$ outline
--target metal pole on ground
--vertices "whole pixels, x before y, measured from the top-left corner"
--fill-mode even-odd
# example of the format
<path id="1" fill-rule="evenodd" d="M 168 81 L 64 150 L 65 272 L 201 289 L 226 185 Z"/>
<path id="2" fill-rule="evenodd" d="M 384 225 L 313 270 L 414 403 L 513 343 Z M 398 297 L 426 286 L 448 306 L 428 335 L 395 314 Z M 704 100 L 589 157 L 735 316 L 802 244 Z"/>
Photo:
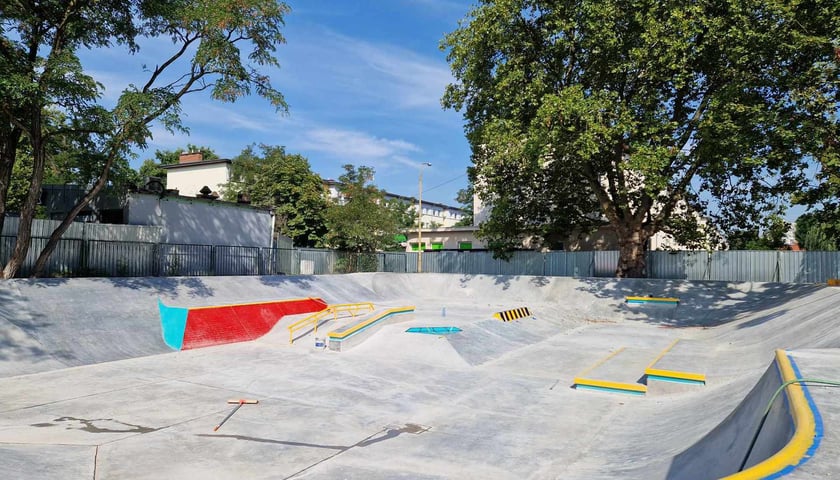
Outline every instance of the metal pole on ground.
<path id="1" fill-rule="evenodd" d="M 259 402 L 258 400 L 241 399 L 237 400 L 228 400 L 227 403 L 230 404 L 238 404 L 233 409 L 213 430 L 214 432 L 218 430 L 223 424 L 227 422 L 228 419 L 232 417 L 235 412 L 245 404 L 258 404 Z"/>

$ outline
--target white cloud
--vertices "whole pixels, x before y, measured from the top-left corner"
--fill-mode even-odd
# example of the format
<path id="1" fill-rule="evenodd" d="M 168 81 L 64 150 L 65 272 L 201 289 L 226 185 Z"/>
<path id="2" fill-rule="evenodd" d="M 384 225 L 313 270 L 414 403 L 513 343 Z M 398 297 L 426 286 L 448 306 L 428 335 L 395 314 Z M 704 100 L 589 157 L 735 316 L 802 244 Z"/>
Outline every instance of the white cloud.
<path id="1" fill-rule="evenodd" d="M 422 150 L 417 146 L 404 140 L 381 138 L 359 131 L 330 128 L 315 128 L 303 132 L 304 138 L 297 146 L 302 149 L 324 153 L 348 161 L 363 161 L 380 163 L 384 160 L 393 159 L 404 160 L 409 152 L 418 152 Z"/>
<path id="2" fill-rule="evenodd" d="M 290 42 L 296 42 L 297 47 L 289 57 L 280 61 L 285 65 L 279 77 L 281 84 L 285 81 L 282 77 L 284 71 L 306 72 L 309 84 L 294 83 L 294 88 L 336 99 L 336 108 L 377 109 L 380 113 L 398 110 L 421 110 L 440 111 L 440 99 L 447 84 L 453 81 L 448 66 L 442 59 L 421 55 L 405 48 L 389 44 L 378 44 L 343 35 L 327 29 L 313 28 L 307 31 L 290 33 Z"/>

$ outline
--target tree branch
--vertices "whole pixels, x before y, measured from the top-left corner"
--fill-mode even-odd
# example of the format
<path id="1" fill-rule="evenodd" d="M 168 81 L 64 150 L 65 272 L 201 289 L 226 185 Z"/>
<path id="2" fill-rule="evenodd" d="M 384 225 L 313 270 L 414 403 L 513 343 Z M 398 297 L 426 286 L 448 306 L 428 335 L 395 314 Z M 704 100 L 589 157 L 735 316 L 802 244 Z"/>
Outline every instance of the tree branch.
<path id="1" fill-rule="evenodd" d="M 156 67 L 151 77 L 140 91 L 146 93 L 150 90 L 161 73 L 184 54 L 188 48 L 196 39 L 200 38 L 200 35 L 190 38 L 182 35 L 184 42 L 178 52 L 174 54 L 162 64 Z"/>

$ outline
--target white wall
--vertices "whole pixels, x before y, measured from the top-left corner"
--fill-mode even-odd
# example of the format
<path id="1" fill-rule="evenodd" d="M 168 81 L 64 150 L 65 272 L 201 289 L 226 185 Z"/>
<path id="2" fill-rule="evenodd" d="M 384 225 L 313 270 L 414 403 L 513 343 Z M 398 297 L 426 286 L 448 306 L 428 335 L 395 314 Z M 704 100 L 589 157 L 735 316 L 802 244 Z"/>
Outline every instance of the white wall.
<path id="1" fill-rule="evenodd" d="M 227 162 L 219 162 L 204 165 L 199 163 L 188 164 L 167 170 L 166 189 L 178 189 L 180 195 L 193 197 L 199 195 L 199 191 L 205 186 L 208 186 L 213 192 L 217 192 L 220 196 L 223 195 L 223 186 L 230 181 L 230 164 Z"/>
<path id="2" fill-rule="evenodd" d="M 437 229 L 423 229 L 422 234 L 422 240 L 427 251 L 432 251 L 432 243 L 443 243 L 443 249 L 454 250 L 458 250 L 460 242 L 470 242 L 472 245 L 472 249 L 482 249 L 486 248 L 485 242 L 476 238 L 475 233 L 476 229 L 472 227 L 453 227 L 455 228 Z M 411 244 L 417 242 L 418 238 L 416 228 L 412 231 L 406 232 L 407 239 L 406 244 L 406 251 L 412 251 Z"/>
<path id="3" fill-rule="evenodd" d="M 151 225 L 163 227 L 161 242 L 218 245 L 254 246 L 267 247 L 271 246 L 272 230 L 272 215 L 269 211 L 235 203 L 169 196 L 160 198 L 157 194 L 129 194 L 127 210 L 127 223 L 133 225 Z"/>

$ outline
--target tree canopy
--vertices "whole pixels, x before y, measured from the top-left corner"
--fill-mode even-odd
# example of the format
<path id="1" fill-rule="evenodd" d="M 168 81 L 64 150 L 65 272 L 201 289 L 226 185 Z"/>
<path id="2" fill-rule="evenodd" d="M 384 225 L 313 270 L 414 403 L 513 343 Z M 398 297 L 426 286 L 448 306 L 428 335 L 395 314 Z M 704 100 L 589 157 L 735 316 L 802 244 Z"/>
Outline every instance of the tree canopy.
<path id="1" fill-rule="evenodd" d="M 287 109 L 284 99 L 260 68 L 278 64 L 273 52 L 284 40 L 281 31 L 288 6 L 275 0 L 104 0 L 96 1 L 6 2 L 0 12 L 0 229 L 4 218 L 7 193 L 21 142 L 29 143 L 32 153 L 32 172 L 25 201 L 21 206 L 21 220 L 14 251 L 1 276 L 14 277 L 28 252 L 33 218 L 51 149 L 65 140 L 83 137 L 97 157 L 98 174 L 86 193 L 55 230 L 35 263 L 34 275 L 39 275 L 59 240 L 77 214 L 108 184 L 113 165 L 135 148 L 144 149 L 155 121 L 170 131 L 186 131 L 180 119 L 180 100 L 185 96 L 206 90 L 215 100 L 230 101 L 255 93 L 282 110 Z M 83 66 L 77 53 L 82 49 L 123 48 L 129 55 L 139 52 L 142 38 L 168 40 L 170 49 L 154 66 L 141 66 L 146 75 L 139 82 L 125 85 L 114 107 L 101 103 L 102 85 Z M 63 114 L 59 122 L 49 122 L 46 115 L 54 110 Z"/>
<path id="2" fill-rule="evenodd" d="M 410 206 L 398 201 L 387 201 L 383 191 L 370 183 L 374 176 L 374 168 L 363 166 L 344 165 L 345 173 L 339 177 L 338 189 L 340 197 L 338 201 L 332 203 L 327 212 L 327 222 L 329 229 L 326 238 L 327 245 L 336 249 L 359 253 L 399 249 L 399 244 L 396 238 L 397 234 L 404 232 L 411 223 L 411 216 L 408 212 Z"/>
<path id="3" fill-rule="evenodd" d="M 442 40 L 455 80 L 443 97 L 443 106 L 463 111 L 467 136 L 473 151 L 472 179 L 480 198 L 494 207 L 480 234 L 500 245 L 511 246 L 527 235 L 545 242 L 605 226 L 616 236 L 620 252 L 618 276 L 645 276 L 645 242 L 657 231 L 667 231 L 683 242 L 697 241 L 703 228 L 709 232 L 751 228 L 779 210 L 779 199 L 803 187 L 808 161 L 836 161 L 838 149 L 838 49 L 840 45 L 840 3 L 833 1 L 796 2 L 743 0 L 693 2 L 620 0 L 549 1 L 545 0 L 481 0 L 456 30 Z"/>
<path id="4" fill-rule="evenodd" d="M 797 218 L 795 225 L 795 237 L 797 242 L 803 249 L 813 251 L 836 251 L 840 245 L 840 222 L 834 221 L 827 224 L 824 212 L 813 212 L 804 214 Z"/>
<path id="5" fill-rule="evenodd" d="M 275 213 L 275 223 L 277 232 L 291 238 L 296 247 L 321 247 L 326 233 L 325 214 L 327 205 L 322 178 L 311 171 L 308 159 L 298 154 L 288 154 L 282 146 L 260 145 L 258 152 L 253 145 L 248 147 L 232 160 L 232 180 L 225 188 L 224 199 L 234 201 L 242 195 L 247 196 L 253 205 L 271 207 Z"/>
<path id="6" fill-rule="evenodd" d="M 154 157 L 145 159 L 138 170 L 140 177 L 159 177 L 164 184 L 167 177 L 167 170 L 161 166 L 179 164 L 180 155 L 184 152 L 202 152 L 204 160 L 209 160 L 218 159 L 219 157 L 212 148 L 204 146 L 197 146 L 189 143 L 186 148 L 180 148 L 172 150 L 155 150 Z"/>

